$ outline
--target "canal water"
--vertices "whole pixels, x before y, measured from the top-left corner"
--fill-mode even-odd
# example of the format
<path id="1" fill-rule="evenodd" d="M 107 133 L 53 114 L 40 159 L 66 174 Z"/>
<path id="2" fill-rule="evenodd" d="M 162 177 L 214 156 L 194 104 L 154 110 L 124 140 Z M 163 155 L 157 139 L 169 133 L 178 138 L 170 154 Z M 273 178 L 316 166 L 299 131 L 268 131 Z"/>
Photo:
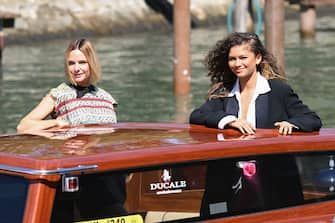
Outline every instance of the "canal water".
<path id="1" fill-rule="evenodd" d="M 103 70 L 103 78 L 99 85 L 109 91 L 119 103 L 118 110 L 118 122 L 171 122 L 186 123 L 191 110 L 203 103 L 209 84 L 202 61 L 206 53 L 216 41 L 228 34 L 224 25 L 207 28 L 192 29 L 191 44 L 192 70 L 192 91 L 190 96 L 186 98 L 176 98 L 173 93 L 173 34 L 168 31 L 163 31 L 119 36 L 99 37 L 91 37 L 100 58 Z M 0 133 L 14 133 L 18 122 L 26 113 L 30 111 L 51 88 L 56 86 L 65 79 L 63 69 L 63 53 L 68 43 L 68 38 L 47 41 L 39 40 L 31 43 L 7 45 L 4 51 L 3 58 L 2 76 L 0 80 Z M 318 18 L 317 29 L 317 35 L 315 41 L 303 42 L 299 37 L 299 25 L 297 20 L 286 21 L 285 47 L 286 69 L 289 82 L 304 102 L 320 115 L 323 121 L 324 127 L 335 127 L 335 119 L 333 114 L 335 110 L 334 90 L 335 84 L 335 40 L 334 36 L 335 28 L 335 23 L 330 21 L 335 18 Z M 263 33 L 260 38 L 264 39 Z"/>

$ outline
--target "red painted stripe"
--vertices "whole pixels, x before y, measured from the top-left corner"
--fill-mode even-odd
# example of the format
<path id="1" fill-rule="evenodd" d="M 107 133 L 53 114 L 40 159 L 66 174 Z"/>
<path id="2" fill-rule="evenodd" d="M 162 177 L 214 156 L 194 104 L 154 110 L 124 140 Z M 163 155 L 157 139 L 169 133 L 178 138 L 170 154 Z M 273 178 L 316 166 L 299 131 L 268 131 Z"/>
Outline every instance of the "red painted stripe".
<path id="1" fill-rule="evenodd" d="M 96 98 L 73 98 L 75 99 L 70 99 L 65 101 L 61 103 L 55 108 L 55 112 L 58 112 L 61 108 L 63 106 L 72 102 L 77 101 L 99 101 L 108 103 L 112 105 L 114 104 L 110 101 L 104 99 Z"/>
<path id="2" fill-rule="evenodd" d="M 78 109 L 85 108 L 96 108 L 100 109 L 101 108 L 108 109 L 114 111 L 114 109 L 110 107 L 106 106 L 80 106 L 76 107 L 72 109 L 66 111 L 58 115 L 58 117 L 64 116 L 65 115 Z"/>

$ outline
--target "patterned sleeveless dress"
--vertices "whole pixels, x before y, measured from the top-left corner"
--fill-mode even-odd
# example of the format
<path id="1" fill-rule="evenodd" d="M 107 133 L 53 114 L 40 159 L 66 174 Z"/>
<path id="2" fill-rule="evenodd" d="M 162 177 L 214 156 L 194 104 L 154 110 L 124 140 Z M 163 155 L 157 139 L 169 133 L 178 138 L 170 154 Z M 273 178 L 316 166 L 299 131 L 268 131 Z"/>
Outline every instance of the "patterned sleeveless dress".
<path id="1" fill-rule="evenodd" d="M 63 120 L 67 122 L 72 125 L 85 124 L 110 123 L 116 123 L 117 121 L 115 109 L 117 105 L 117 103 L 114 99 L 109 93 L 102 89 L 95 86 L 91 85 L 87 88 L 80 90 L 76 87 L 66 83 L 61 83 L 58 87 L 51 89 L 49 93 L 55 100 L 55 108 L 52 117 Z"/>

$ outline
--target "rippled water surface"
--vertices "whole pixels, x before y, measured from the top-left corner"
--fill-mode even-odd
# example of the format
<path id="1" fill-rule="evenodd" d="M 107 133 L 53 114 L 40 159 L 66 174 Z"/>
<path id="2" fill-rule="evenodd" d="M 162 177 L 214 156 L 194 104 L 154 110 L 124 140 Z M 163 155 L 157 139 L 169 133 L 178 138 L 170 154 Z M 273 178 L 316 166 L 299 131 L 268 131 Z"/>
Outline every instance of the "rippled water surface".
<path id="1" fill-rule="evenodd" d="M 119 101 L 118 114 L 118 122 L 127 122 L 141 121 L 150 122 L 187 122 L 190 111 L 202 103 L 209 85 L 202 62 L 203 57 L 216 41 L 226 35 L 226 27 L 212 27 L 193 30 L 191 39 L 192 63 L 192 93 L 187 104 L 185 99 L 175 98 L 173 94 L 173 33 L 166 32 L 134 34 L 122 36 L 98 37 L 91 38 L 98 53 L 103 69 L 103 78 L 99 85 L 109 91 Z M 51 88 L 56 86 L 65 79 L 63 69 L 63 53 L 68 43 L 68 38 L 49 41 L 39 41 L 32 43 L 6 46 L 3 57 L 3 73 L 0 82 L 0 102 L 1 106 L 0 133 L 10 133 L 14 132 L 19 119 L 33 108 L 47 92 Z M 335 127 L 335 120 L 333 114 L 335 107 L 333 91 L 335 84 L 335 40 L 334 36 L 335 28 L 334 18 L 324 17 L 318 19 L 317 28 L 317 36 L 314 41 L 302 42 L 299 37 L 298 28 L 298 21 L 288 21 L 285 25 L 286 32 L 285 41 L 286 69 L 289 82 L 302 99 L 306 103 L 321 116 L 325 127 Z"/>

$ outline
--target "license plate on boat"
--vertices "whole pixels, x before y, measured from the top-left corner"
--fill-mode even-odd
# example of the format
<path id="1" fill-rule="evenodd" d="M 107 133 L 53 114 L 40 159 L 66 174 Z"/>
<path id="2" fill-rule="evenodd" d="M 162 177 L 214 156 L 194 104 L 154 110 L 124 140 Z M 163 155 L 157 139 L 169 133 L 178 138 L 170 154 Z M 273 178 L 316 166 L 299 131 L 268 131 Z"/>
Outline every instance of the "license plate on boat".
<path id="1" fill-rule="evenodd" d="M 123 216 L 110 218 L 98 219 L 94 220 L 84 221 L 76 222 L 79 223 L 143 223 L 143 219 L 141 215 L 130 215 L 128 216 Z"/>

